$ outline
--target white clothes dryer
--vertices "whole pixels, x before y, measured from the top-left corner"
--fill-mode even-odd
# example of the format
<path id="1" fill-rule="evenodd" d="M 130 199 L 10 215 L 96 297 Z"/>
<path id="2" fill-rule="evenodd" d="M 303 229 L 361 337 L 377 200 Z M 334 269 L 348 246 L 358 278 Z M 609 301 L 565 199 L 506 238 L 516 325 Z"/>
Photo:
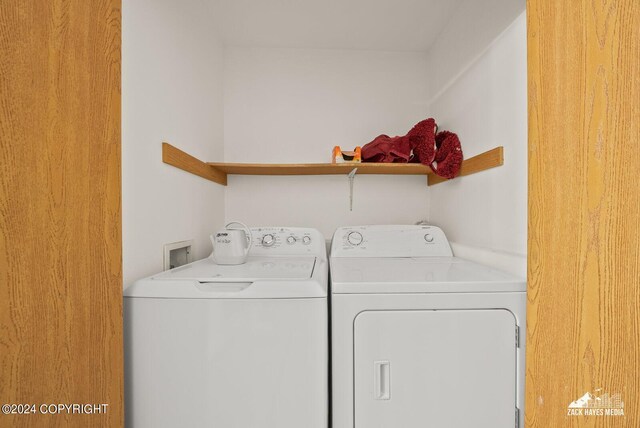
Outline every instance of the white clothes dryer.
<path id="1" fill-rule="evenodd" d="M 246 263 L 241 265 L 219 265 L 208 258 L 140 280 L 126 289 L 124 295 L 126 425 L 134 428 L 183 427 L 268 428 L 328 427 L 328 319 L 327 296 L 328 266 L 325 241 L 322 235 L 315 229 L 281 227 L 251 228 L 254 241 Z"/>
<path id="2" fill-rule="evenodd" d="M 435 427 L 460 428 L 510 428 L 523 426 L 525 343 L 526 284 L 524 280 L 491 268 L 455 257 L 442 230 L 433 226 L 361 226 L 339 228 L 334 234 L 330 258 L 332 339 L 332 394 L 333 428 L 414 428 Z"/>

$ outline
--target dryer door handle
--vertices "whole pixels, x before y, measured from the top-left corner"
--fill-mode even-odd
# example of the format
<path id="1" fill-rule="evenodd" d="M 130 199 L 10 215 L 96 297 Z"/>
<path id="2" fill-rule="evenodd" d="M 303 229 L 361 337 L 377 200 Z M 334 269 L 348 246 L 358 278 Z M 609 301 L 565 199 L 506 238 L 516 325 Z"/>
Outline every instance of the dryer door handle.
<path id="1" fill-rule="evenodd" d="M 390 361 L 374 361 L 374 396 L 376 400 L 390 400 Z"/>

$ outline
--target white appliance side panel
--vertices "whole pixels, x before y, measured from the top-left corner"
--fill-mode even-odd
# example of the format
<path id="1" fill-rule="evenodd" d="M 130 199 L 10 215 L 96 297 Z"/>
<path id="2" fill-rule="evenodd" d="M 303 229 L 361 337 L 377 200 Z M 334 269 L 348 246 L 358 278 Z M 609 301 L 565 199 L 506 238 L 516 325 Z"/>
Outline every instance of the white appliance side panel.
<path id="1" fill-rule="evenodd" d="M 358 315 L 354 324 L 355 344 L 354 366 L 355 370 L 355 428 L 393 427 L 510 428 L 515 427 L 516 405 L 516 320 L 510 311 L 499 310 L 429 310 L 407 311 L 366 311 Z"/>
<path id="2" fill-rule="evenodd" d="M 179 427 L 272 428 L 327 427 L 327 368 L 328 364 L 326 299 L 239 300 L 185 299 L 137 299 L 125 298 L 125 325 L 126 425 L 130 427 Z"/>

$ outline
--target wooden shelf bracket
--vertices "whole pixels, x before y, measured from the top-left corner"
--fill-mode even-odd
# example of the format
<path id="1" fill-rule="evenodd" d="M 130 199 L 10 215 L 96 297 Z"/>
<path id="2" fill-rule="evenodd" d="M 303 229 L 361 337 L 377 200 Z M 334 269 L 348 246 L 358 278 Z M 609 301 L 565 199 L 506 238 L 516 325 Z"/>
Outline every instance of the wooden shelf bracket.
<path id="1" fill-rule="evenodd" d="M 162 158 L 163 162 L 185 171 L 225 186 L 227 185 L 227 174 L 224 172 L 188 154 L 166 142 L 162 142 Z"/>
<path id="2" fill-rule="evenodd" d="M 428 184 L 429 186 L 448 181 L 457 179 L 459 177 L 469 175 L 489 169 L 504 165 L 504 150 L 502 146 L 499 146 L 495 148 L 464 160 L 459 175 L 453 179 L 449 179 L 441 177 L 435 174 L 429 174 L 427 178 Z"/>

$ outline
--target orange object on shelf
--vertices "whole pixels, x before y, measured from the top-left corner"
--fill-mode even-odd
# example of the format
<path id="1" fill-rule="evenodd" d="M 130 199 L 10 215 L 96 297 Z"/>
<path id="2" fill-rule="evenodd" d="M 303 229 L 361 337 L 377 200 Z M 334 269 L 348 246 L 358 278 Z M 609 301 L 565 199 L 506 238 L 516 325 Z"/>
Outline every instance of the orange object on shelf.
<path id="1" fill-rule="evenodd" d="M 357 146 L 353 151 L 345 151 L 341 150 L 340 146 L 334 146 L 332 153 L 332 163 L 360 163 L 362 159 L 361 154 L 361 147 Z"/>

